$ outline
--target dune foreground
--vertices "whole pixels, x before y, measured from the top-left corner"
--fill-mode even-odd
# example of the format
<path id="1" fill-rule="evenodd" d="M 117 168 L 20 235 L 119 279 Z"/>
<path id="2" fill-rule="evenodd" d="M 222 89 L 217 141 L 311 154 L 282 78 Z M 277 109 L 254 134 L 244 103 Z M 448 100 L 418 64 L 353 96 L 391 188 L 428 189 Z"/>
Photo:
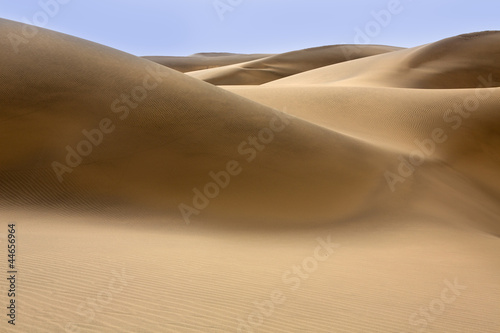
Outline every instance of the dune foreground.
<path id="1" fill-rule="evenodd" d="M 500 332 L 500 31 L 461 35 L 410 49 L 372 45 L 334 45 L 280 54 L 199 54 L 188 57 L 139 57 L 74 37 L 0 19 L 0 258 L 3 277 L 0 284 L 1 332 L 414 332 Z M 15 263 L 7 259 L 14 234 Z"/>

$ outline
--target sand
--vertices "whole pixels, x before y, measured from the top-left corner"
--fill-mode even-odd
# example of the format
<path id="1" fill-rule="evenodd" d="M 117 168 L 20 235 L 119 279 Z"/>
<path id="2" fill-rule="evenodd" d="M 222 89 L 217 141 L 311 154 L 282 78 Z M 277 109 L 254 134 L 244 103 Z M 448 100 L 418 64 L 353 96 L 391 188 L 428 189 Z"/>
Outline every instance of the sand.
<path id="1" fill-rule="evenodd" d="M 5 313 L 0 323 L 1 332 L 496 332 L 500 332 L 500 175 L 500 94 L 499 31 L 458 36 L 410 49 L 372 45 L 334 45 L 273 55 L 199 54 L 188 57 L 138 57 L 74 37 L 42 29 L 13 49 L 13 34 L 23 37 L 23 24 L 0 19 L 0 138 L 0 249 L 2 277 L 0 301 Z M 15 297 L 8 295 L 8 226 L 14 222 L 16 233 Z M 15 300 L 15 327 L 6 314 L 11 298 Z"/>

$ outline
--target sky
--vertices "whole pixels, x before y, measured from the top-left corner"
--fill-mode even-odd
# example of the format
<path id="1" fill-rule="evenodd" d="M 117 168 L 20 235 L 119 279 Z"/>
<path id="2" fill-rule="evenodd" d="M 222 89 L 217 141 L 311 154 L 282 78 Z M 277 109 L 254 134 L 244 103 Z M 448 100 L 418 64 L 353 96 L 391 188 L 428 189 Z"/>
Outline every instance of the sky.
<path id="1" fill-rule="evenodd" d="M 500 0 L 494 0 L 315 0 L 0 0 L 0 17 L 31 24 L 68 34 L 112 47 L 138 56 L 153 55 L 188 55 L 200 52 L 278 53 L 318 46 L 337 44 L 378 44 L 408 47 L 417 46 L 460 34 L 486 30 L 500 30 Z"/>

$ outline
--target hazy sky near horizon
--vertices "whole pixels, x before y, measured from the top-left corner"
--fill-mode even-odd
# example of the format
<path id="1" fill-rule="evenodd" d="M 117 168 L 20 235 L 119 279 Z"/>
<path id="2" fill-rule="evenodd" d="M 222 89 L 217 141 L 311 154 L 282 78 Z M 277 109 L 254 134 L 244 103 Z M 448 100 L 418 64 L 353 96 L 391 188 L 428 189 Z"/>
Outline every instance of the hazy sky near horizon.
<path id="1" fill-rule="evenodd" d="M 199 52 L 276 53 L 323 45 L 360 43 L 389 45 L 409 47 L 424 44 L 463 33 L 487 30 L 500 30 L 500 0 L 457 1 L 449 0 L 165 0 L 34 0 L 13 1 L 0 0 L 0 17 L 33 24 L 96 42 L 137 55 L 187 55 Z"/>

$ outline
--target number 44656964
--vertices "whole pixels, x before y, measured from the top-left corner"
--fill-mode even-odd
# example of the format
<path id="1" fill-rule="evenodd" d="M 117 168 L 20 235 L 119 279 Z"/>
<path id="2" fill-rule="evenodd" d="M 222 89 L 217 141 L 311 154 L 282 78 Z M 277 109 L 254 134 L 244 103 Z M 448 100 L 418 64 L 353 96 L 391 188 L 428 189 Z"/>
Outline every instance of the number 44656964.
<path id="1" fill-rule="evenodd" d="M 8 252 L 9 252 L 8 256 L 9 268 L 11 269 L 15 269 L 15 251 L 16 253 L 15 246 L 15 241 L 16 243 L 15 236 L 15 224 L 9 224 L 8 227 L 9 227 L 8 232 L 8 243 L 9 241 L 8 248 Z"/>

